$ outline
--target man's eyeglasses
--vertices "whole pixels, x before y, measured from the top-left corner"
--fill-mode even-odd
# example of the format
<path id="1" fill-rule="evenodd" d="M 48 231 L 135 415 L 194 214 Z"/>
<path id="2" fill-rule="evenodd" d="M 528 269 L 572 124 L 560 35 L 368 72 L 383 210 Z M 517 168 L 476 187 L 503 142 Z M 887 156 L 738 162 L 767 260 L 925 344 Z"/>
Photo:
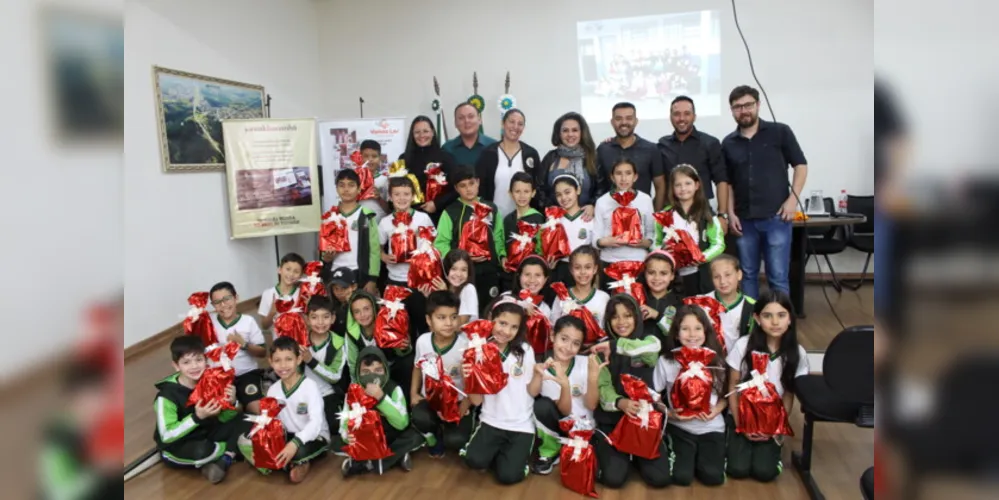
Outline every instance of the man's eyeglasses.
<path id="1" fill-rule="evenodd" d="M 752 110 L 756 105 L 758 101 L 752 101 L 741 104 L 735 104 L 730 107 L 733 112 L 746 111 Z"/>
<path id="2" fill-rule="evenodd" d="M 218 305 L 231 303 L 234 299 L 234 295 L 227 295 L 222 298 L 218 300 L 214 300 L 210 302 L 214 306 L 218 306 Z"/>

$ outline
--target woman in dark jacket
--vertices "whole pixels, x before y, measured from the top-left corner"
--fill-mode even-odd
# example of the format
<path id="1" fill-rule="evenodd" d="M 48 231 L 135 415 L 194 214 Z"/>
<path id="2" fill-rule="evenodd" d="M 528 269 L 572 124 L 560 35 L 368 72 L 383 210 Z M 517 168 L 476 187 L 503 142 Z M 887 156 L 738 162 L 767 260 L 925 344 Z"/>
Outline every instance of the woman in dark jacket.
<path id="1" fill-rule="evenodd" d="M 594 205 L 598 197 L 603 194 L 602 188 L 606 183 L 602 170 L 597 167 L 596 147 L 585 120 L 579 113 L 570 112 L 561 116 L 554 124 L 551 142 L 556 148 L 548 152 L 541 162 L 541 168 L 537 169 L 535 181 L 546 205 L 556 205 L 552 183 L 557 176 L 568 173 L 577 176 L 582 192 L 579 199 L 579 204 L 584 210 L 584 219 L 589 220 L 593 218 Z"/>
<path id="2" fill-rule="evenodd" d="M 420 115 L 413 119 L 410 128 L 410 132 L 405 151 L 398 159 L 405 161 L 406 170 L 415 176 L 419 183 L 421 192 L 426 194 L 427 180 L 426 170 L 429 164 L 440 163 L 445 176 L 449 178 L 455 164 L 453 157 L 441 149 L 437 135 L 432 122 L 427 116 Z M 435 223 L 445 207 L 458 197 L 450 181 L 442 194 L 434 200 L 425 200 L 423 204 L 415 207 L 429 214 Z"/>
<path id="3" fill-rule="evenodd" d="M 541 164 L 538 152 L 532 147 L 520 141 L 526 122 L 523 112 L 517 109 L 510 109 L 504 113 L 502 120 L 502 137 L 500 141 L 485 147 L 475 167 L 480 181 L 479 195 L 482 199 L 490 201 L 496 204 L 502 218 L 516 209 L 509 192 L 511 179 L 516 172 L 521 171 L 526 172 L 536 179 L 535 171 L 539 169 Z M 541 211 L 544 206 L 540 190 L 532 202 L 532 207 Z M 535 185 L 536 190 L 541 186 Z"/>

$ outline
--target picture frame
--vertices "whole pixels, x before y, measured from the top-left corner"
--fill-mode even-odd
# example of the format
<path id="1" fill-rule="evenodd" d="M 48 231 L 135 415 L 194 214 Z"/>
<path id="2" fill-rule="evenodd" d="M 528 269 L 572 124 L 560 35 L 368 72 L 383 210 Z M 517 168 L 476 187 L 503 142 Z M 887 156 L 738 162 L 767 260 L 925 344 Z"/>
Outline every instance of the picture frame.
<path id="1" fill-rule="evenodd" d="M 225 171 L 225 151 L 222 133 L 222 119 L 260 119 L 265 117 L 266 94 L 263 86 L 201 75 L 157 66 L 152 69 L 162 170 L 168 172 Z"/>

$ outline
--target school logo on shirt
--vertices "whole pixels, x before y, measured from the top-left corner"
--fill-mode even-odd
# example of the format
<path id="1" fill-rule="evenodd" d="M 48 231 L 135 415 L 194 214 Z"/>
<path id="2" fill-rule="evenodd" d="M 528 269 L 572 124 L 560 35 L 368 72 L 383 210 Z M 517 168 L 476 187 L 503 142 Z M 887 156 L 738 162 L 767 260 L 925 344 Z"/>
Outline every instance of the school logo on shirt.
<path id="1" fill-rule="evenodd" d="M 449 376 L 453 379 L 457 379 L 460 375 L 460 370 L 458 366 L 456 365 L 457 366 L 452 366 L 449 370 Z"/>
<path id="2" fill-rule="evenodd" d="M 524 374 L 523 373 L 523 369 L 522 362 L 520 362 L 513 366 L 513 376 L 515 377 L 519 377 Z"/>
<path id="3" fill-rule="evenodd" d="M 663 326 L 668 330 L 670 328 L 676 314 L 676 306 L 668 306 L 663 313 Z"/>
<path id="4" fill-rule="evenodd" d="M 571 393 L 572 397 L 580 397 L 583 395 L 582 388 L 578 385 L 573 385 L 571 388 Z"/>
<path id="5" fill-rule="evenodd" d="M 245 394 L 249 396 L 253 396 L 259 392 L 257 385 L 253 384 L 248 384 L 244 389 Z"/>
<path id="6" fill-rule="evenodd" d="M 308 413 L 308 407 L 307 403 L 303 402 L 302 402 L 297 405 L 296 410 L 296 414 L 301 415 L 307 415 Z"/>
<path id="7" fill-rule="evenodd" d="M 351 224 L 351 228 L 350 226 L 351 231 L 357 231 L 358 229 L 358 221 L 356 218 Z"/>
<path id="8" fill-rule="evenodd" d="M 587 232 L 585 228 L 580 228 L 577 239 L 585 239 L 587 236 Z"/>

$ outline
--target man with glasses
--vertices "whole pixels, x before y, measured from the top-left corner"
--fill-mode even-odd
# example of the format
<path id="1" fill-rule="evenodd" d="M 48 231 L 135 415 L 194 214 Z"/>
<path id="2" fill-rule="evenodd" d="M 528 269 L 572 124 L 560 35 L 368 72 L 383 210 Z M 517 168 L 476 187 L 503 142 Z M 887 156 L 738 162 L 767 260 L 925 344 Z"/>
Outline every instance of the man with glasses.
<path id="1" fill-rule="evenodd" d="M 798 198 L 806 181 L 807 161 L 790 127 L 782 123 L 759 120 L 759 91 L 744 84 L 732 90 L 729 99 L 732 115 L 738 127 L 722 141 L 722 150 L 732 194 L 729 205 L 729 226 L 732 234 L 738 236 L 737 245 L 743 273 L 742 292 L 752 297 L 758 297 L 759 291 L 758 281 L 761 253 L 765 264 L 769 288 L 789 292 L 789 272 L 792 228 L 791 224 L 799 205 Z M 793 169 L 793 180 L 789 187 L 787 171 L 789 167 Z"/>

